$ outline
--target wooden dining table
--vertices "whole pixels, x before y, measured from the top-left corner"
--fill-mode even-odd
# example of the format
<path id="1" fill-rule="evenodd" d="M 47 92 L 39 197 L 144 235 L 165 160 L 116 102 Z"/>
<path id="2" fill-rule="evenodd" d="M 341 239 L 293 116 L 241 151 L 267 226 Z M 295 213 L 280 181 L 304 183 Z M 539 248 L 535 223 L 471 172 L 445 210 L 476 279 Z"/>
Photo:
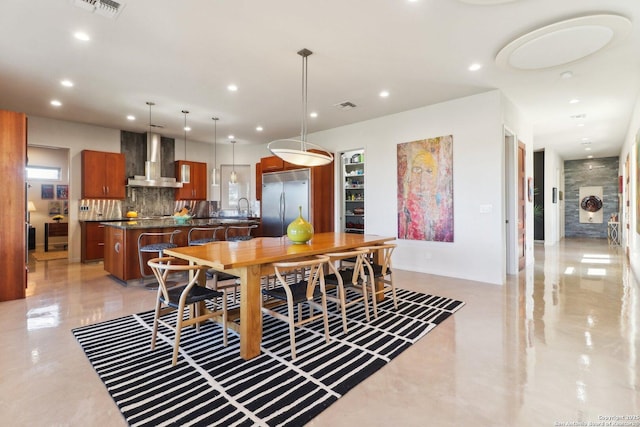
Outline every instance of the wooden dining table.
<path id="1" fill-rule="evenodd" d="M 222 241 L 200 246 L 179 247 L 165 250 L 163 254 L 186 260 L 191 264 L 208 266 L 218 271 L 231 274 L 240 278 L 239 324 L 229 325 L 240 334 L 240 356 L 246 360 L 259 356 L 262 337 L 262 313 L 261 278 L 273 274 L 272 263 L 293 260 L 309 256 L 346 251 L 359 247 L 376 245 L 391 241 L 396 237 L 374 235 L 333 232 L 315 234 L 309 242 L 304 244 L 294 244 L 286 237 L 260 237 L 243 241 Z"/>

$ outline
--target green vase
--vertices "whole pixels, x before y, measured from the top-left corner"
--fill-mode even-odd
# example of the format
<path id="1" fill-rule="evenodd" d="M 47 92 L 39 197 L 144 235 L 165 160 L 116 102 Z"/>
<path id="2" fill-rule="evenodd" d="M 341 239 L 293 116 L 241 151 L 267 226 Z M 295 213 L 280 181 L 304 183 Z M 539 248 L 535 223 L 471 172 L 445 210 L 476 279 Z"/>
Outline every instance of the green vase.
<path id="1" fill-rule="evenodd" d="M 314 231 L 313 226 L 302 217 L 302 206 L 299 206 L 299 216 L 288 225 L 287 230 L 287 235 L 290 240 L 295 244 L 303 244 L 309 241 L 313 236 Z"/>

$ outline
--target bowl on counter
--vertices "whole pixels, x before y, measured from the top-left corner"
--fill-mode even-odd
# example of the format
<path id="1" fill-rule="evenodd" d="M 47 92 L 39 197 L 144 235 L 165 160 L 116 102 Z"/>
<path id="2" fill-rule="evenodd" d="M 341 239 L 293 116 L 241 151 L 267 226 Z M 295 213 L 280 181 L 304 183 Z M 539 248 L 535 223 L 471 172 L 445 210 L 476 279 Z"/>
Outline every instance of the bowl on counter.
<path id="1" fill-rule="evenodd" d="M 176 222 L 180 223 L 184 223 L 192 219 L 194 217 L 190 215 L 173 215 L 173 219 L 177 221 Z"/>

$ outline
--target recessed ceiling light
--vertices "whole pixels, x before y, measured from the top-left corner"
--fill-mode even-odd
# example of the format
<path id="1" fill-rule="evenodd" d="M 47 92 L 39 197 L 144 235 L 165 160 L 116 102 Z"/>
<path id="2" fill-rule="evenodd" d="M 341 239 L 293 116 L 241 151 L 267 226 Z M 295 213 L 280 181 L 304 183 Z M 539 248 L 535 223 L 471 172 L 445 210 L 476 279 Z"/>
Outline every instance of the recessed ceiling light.
<path id="1" fill-rule="evenodd" d="M 135 116 L 131 115 L 127 115 L 127 120 L 132 121 L 136 120 L 135 119 Z"/>
<path id="2" fill-rule="evenodd" d="M 260 132 L 263 131 L 263 127 L 261 126 L 257 126 L 256 129 L 256 131 Z"/>
<path id="3" fill-rule="evenodd" d="M 58 100 L 54 100 L 50 101 L 51 102 L 49 103 L 53 106 L 57 107 L 62 106 L 62 103 Z"/>
<path id="4" fill-rule="evenodd" d="M 571 104 L 576 104 L 580 102 L 580 100 L 578 99 L 574 99 L 576 98 L 572 99 L 568 102 Z"/>
<path id="5" fill-rule="evenodd" d="M 231 134 L 229 136 L 228 134 L 228 139 L 232 140 L 235 139 L 235 136 Z"/>
<path id="6" fill-rule="evenodd" d="M 231 84 L 227 86 L 227 89 L 230 91 L 234 92 L 238 90 L 238 86 L 234 84 Z"/>
<path id="7" fill-rule="evenodd" d="M 591 159 L 592 157 L 593 159 L 593 155 L 588 155 L 587 158 Z"/>
<path id="8" fill-rule="evenodd" d="M 188 126 L 187 126 L 183 128 L 185 131 L 191 131 L 191 128 Z"/>
<path id="9" fill-rule="evenodd" d="M 380 97 L 385 98 L 389 96 L 389 92 L 385 90 L 384 90 L 379 93 L 379 95 Z"/>
<path id="10" fill-rule="evenodd" d="M 482 65 L 477 63 L 472 63 L 468 68 L 469 71 L 477 71 L 481 69 L 482 67 Z"/>
<path id="11" fill-rule="evenodd" d="M 587 147 L 586 146 L 585 151 L 591 151 L 591 147 Z"/>
<path id="12" fill-rule="evenodd" d="M 67 79 L 61 80 L 61 85 L 67 87 L 73 87 L 74 85 L 75 84 L 71 81 Z"/>
<path id="13" fill-rule="evenodd" d="M 560 74 L 561 78 L 565 79 L 569 79 L 573 77 L 573 72 L 569 71 L 565 71 Z"/>
<path id="14" fill-rule="evenodd" d="M 74 33 L 74 37 L 79 40 L 84 41 L 90 41 L 90 37 L 87 33 L 80 31 Z"/>
<path id="15" fill-rule="evenodd" d="M 308 115 L 312 118 L 316 118 L 318 117 L 318 113 L 316 112 L 312 112 Z"/>

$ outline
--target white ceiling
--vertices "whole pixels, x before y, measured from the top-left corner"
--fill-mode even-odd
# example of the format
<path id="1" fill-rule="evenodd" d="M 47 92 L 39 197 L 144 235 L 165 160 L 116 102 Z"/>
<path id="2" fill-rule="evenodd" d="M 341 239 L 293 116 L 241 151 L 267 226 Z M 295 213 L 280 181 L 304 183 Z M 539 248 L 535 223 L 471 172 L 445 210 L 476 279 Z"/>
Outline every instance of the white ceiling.
<path id="1" fill-rule="evenodd" d="M 115 20 L 76 7 L 73 0 L 2 0 L 0 7 L 0 108 L 41 116 L 140 132 L 149 130 L 149 110 L 144 102 L 153 100 L 152 123 L 164 126 L 160 133 L 183 139 L 183 109 L 188 109 L 189 141 L 213 142 L 213 116 L 218 116 L 218 142 L 233 134 L 239 144 L 259 144 L 299 134 L 301 121 L 301 57 L 295 53 L 305 47 L 315 52 L 309 57 L 308 108 L 319 115 L 307 123 L 310 133 L 499 88 L 534 122 L 534 149 L 552 148 L 566 159 L 618 155 L 640 87 L 640 26 L 635 24 L 640 16 L 640 2 L 636 0 L 360 0 L 123 0 L 124 8 Z M 596 14 L 622 15 L 632 22 L 630 30 L 594 54 L 565 65 L 536 70 L 520 70 L 496 64 L 497 53 L 511 42 L 529 32 L 561 21 Z M 572 34 L 582 50 L 589 39 L 589 31 Z M 72 34 L 81 29 L 91 36 L 89 43 L 76 40 Z M 557 44 L 554 57 L 566 50 L 569 57 L 576 56 L 574 49 Z M 346 100 L 358 106 L 345 112 L 333 106 Z M 71 79 L 75 85 L 71 89 L 60 85 L 62 79 Z M 484 66 L 473 73 L 467 69 L 474 62 Z M 603 31 L 594 32 L 594 42 L 601 42 Z M 519 61 L 537 58 L 521 57 L 528 49 L 519 49 Z M 586 152 L 583 138 L 589 139 L 592 152 Z M 236 93 L 226 89 L 232 82 L 240 88 Z M 388 99 L 377 96 L 382 89 L 390 92 Z M 571 79 L 560 78 L 563 71 L 573 72 Z M 53 98 L 64 104 L 56 108 L 49 104 Z M 134 123 L 126 119 L 128 113 L 136 117 Z M 584 113 L 585 119 L 569 118 Z"/>

